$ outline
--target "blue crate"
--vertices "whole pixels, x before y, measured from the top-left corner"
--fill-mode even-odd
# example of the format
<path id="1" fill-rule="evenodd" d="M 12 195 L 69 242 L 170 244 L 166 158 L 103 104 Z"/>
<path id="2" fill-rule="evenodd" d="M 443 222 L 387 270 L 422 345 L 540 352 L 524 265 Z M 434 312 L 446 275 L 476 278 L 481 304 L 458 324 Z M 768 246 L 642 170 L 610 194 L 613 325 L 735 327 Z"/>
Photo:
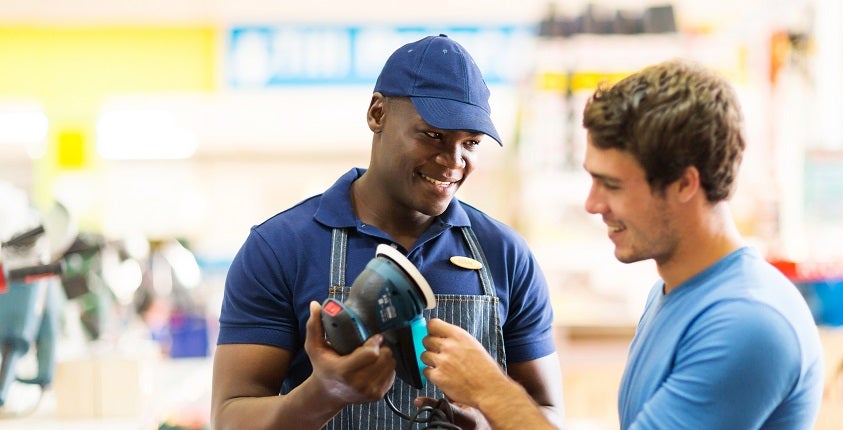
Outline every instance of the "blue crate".
<path id="1" fill-rule="evenodd" d="M 797 283 L 797 286 L 811 309 L 814 319 L 818 325 L 837 326 L 843 326 L 843 279 L 823 279 L 813 281 Z"/>
<path id="2" fill-rule="evenodd" d="M 185 357 L 205 357 L 209 355 L 208 325 L 204 316 L 185 313 L 176 313 L 170 317 L 170 344 L 169 355 L 174 358 Z"/>

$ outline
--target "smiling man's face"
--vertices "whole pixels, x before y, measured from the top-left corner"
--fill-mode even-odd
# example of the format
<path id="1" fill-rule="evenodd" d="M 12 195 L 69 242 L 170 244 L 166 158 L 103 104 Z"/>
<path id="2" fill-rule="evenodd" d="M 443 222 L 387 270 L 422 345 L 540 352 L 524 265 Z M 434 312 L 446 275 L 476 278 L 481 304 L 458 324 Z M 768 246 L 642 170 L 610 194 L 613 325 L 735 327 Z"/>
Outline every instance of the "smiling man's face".
<path id="1" fill-rule="evenodd" d="M 615 246 L 615 256 L 620 262 L 629 263 L 653 258 L 658 263 L 665 263 L 670 259 L 678 245 L 678 235 L 673 212 L 669 203 L 663 192 L 654 191 L 647 182 L 645 173 L 640 164 L 630 155 L 617 149 L 601 149 L 594 146 L 589 139 L 585 155 L 584 168 L 592 176 L 592 183 L 584 208 L 591 214 L 600 215 L 608 228 L 608 236 Z"/>
<path id="2" fill-rule="evenodd" d="M 457 130 L 443 130 L 429 125 L 420 117 L 409 98 L 388 98 L 380 141 L 372 156 L 372 168 L 377 169 L 379 174 L 389 179 L 385 180 L 389 195 L 400 204 L 410 209 L 429 216 L 437 216 L 444 212 L 457 191 L 474 169 L 479 145 L 484 135 L 476 132 Z"/>

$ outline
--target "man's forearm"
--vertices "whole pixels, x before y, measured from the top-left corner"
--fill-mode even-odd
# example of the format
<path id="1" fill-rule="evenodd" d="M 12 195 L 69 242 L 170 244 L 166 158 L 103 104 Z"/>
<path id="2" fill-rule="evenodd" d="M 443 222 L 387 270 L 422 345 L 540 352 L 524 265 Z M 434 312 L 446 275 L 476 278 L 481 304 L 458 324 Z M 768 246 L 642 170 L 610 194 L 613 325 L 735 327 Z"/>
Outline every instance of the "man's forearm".
<path id="1" fill-rule="evenodd" d="M 556 429 L 564 429 L 564 410 L 560 407 L 544 406 L 540 406 L 541 411 L 546 420 Z"/>
<path id="2" fill-rule="evenodd" d="M 486 417 L 493 430 L 518 430 L 522 429 L 541 430 L 550 430 L 558 428 L 553 424 L 561 425 L 561 418 L 555 408 L 539 406 L 521 385 L 511 379 L 507 387 L 490 392 L 487 396 L 478 401 L 478 408 Z"/>
<path id="3" fill-rule="evenodd" d="M 289 393 L 283 396 L 249 397 L 236 398 L 230 399 L 222 404 L 220 410 L 214 414 L 213 430 L 234 430 L 246 428 L 259 430 L 264 429 L 320 430 L 346 405 L 331 401 L 324 389 L 313 378 L 309 378 Z"/>

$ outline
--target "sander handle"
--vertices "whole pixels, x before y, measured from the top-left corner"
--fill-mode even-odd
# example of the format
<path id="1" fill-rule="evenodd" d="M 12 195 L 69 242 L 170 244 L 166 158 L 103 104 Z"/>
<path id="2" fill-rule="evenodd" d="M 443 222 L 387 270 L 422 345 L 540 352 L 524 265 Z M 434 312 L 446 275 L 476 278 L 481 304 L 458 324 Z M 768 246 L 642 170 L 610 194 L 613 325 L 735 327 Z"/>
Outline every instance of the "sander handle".
<path id="1" fill-rule="evenodd" d="M 30 242 L 34 240 L 42 234 L 46 232 L 43 225 L 39 225 L 34 228 L 23 232 L 11 238 L 7 241 L 0 243 L 0 246 L 9 246 L 11 247 L 23 245 Z"/>
<path id="2" fill-rule="evenodd" d="M 28 283 L 43 277 L 59 275 L 64 272 L 64 265 L 62 261 L 52 263 L 30 266 L 12 269 L 7 271 L 0 266 L 0 284 L 5 285 L 15 282 L 23 282 Z"/>
<path id="3" fill-rule="evenodd" d="M 363 344 L 370 336 L 364 325 L 353 311 L 343 303 L 332 298 L 328 298 L 323 302 L 321 316 L 326 339 L 334 350 L 341 355 L 346 355 L 351 353 L 355 349 Z"/>

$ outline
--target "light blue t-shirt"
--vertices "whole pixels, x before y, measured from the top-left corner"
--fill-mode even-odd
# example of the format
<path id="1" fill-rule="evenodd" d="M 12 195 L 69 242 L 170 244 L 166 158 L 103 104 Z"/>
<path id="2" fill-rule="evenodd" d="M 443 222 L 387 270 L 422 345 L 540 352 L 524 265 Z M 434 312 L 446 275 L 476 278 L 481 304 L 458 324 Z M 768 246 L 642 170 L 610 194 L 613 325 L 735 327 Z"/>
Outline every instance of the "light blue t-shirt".
<path id="1" fill-rule="evenodd" d="M 621 382 L 618 405 L 622 429 L 718 429 L 769 429 L 796 430 L 813 428 L 821 401 L 823 386 L 823 355 L 818 331 L 806 302 L 792 283 L 751 248 L 740 248 L 665 295 L 662 280 L 654 285 L 630 348 L 626 368 Z"/>

